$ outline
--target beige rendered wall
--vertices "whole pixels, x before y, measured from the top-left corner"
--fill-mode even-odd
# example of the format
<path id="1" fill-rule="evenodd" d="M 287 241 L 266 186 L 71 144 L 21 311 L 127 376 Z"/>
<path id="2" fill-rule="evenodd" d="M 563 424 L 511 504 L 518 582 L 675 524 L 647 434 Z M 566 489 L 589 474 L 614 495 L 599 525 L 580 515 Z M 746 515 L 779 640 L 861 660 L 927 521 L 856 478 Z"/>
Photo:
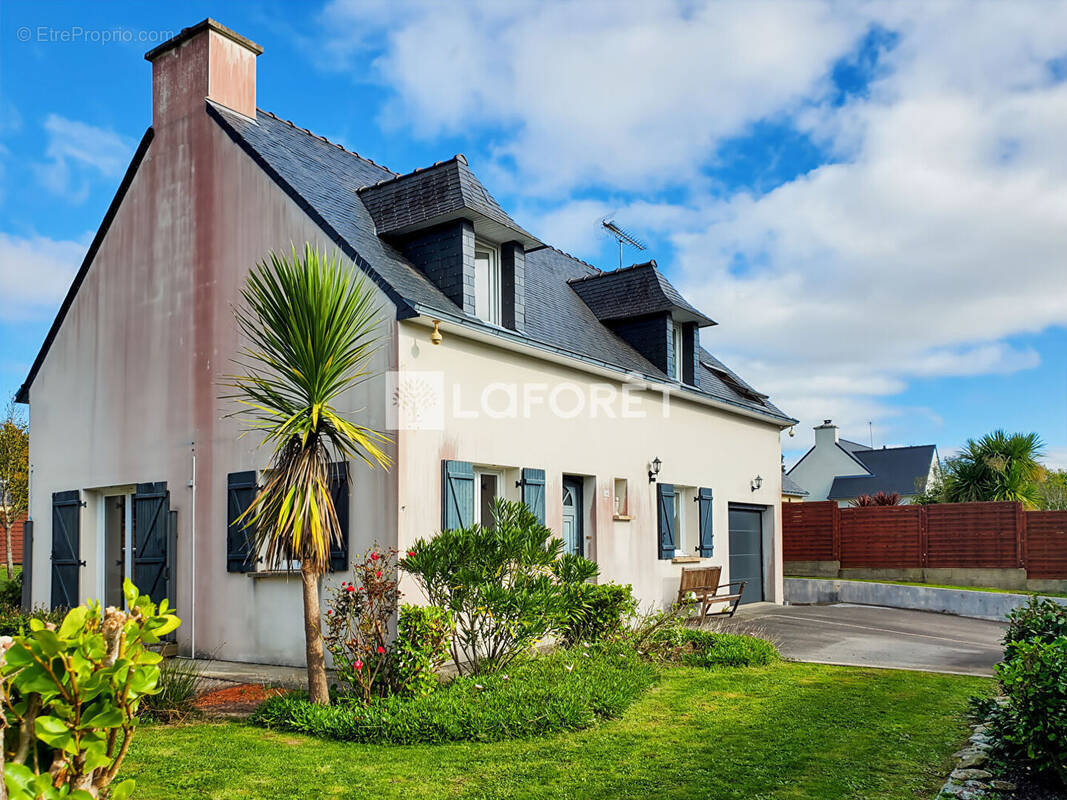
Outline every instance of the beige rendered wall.
<path id="1" fill-rule="evenodd" d="M 51 494 L 79 488 L 87 506 L 81 510 L 81 599 L 102 595 L 102 568 L 99 530 L 101 489 L 165 480 L 178 515 L 177 606 L 184 622 L 177 635 L 182 651 L 189 652 L 194 632 L 197 654 L 300 665 L 304 661 L 299 579 L 255 578 L 226 572 L 226 479 L 229 472 L 265 467 L 269 454 L 258 449 L 255 434 L 240 438 L 241 424 L 229 416 L 237 407 L 218 398 L 239 346 L 232 310 L 246 271 L 272 248 L 283 250 L 308 241 L 333 249 L 315 225 L 202 110 L 160 128 L 31 389 L 32 515 L 35 521 L 33 603 L 50 602 Z M 353 466 L 351 547 L 357 554 L 375 540 L 389 541 L 396 527 L 393 475 Z M 339 405 L 371 425 L 384 426 L 385 376 L 350 391 Z M 390 368 L 395 354 L 393 307 L 385 302 L 382 345 L 373 368 L 381 374 Z M 196 454 L 195 511 L 191 477 Z M 189 601 L 195 592 L 195 619 Z"/>
<path id="2" fill-rule="evenodd" d="M 474 412 L 484 389 L 495 383 L 542 387 L 548 392 L 565 381 L 589 390 L 594 383 L 621 388 L 620 379 L 595 376 L 574 366 L 552 363 L 530 351 L 504 354 L 492 343 L 464 338 L 454 326 L 442 325 L 443 344 L 431 345 L 428 328 L 408 321 L 399 323 L 398 356 L 402 376 L 443 376 L 445 429 L 408 430 L 397 433 L 400 543 L 404 546 L 441 528 L 441 461 L 454 458 L 504 470 L 507 496 L 518 498 L 515 483 L 523 466 L 546 469 L 546 523 L 558 532 L 562 517 L 562 478 L 565 473 L 585 478 L 587 554 L 600 564 L 602 579 L 632 584 L 642 602 L 658 604 L 675 598 L 682 564 L 657 559 L 656 488 L 648 479 L 648 463 L 655 457 L 662 459 L 662 482 L 714 489 L 715 556 L 701 563 L 720 564 L 728 574 L 728 503 L 764 504 L 764 550 L 767 599 L 782 602 L 780 495 L 781 487 L 779 427 L 674 397 L 665 419 L 660 392 L 641 392 L 638 400 L 647 416 L 635 419 L 608 418 L 602 407 L 595 418 L 590 411 L 570 420 L 554 416 L 547 402 L 530 404 L 530 414 L 499 418 L 457 416 Z M 613 479 L 628 479 L 630 521 L 613 520 Z M 488 406 L 494 413 L 507 411 L 506 389 L 492 388 Z M 696 504 L 686 497 L 690 542 L 695 544 Z M 569 392 L 556 406 L 571 413 L 578 403 Z M 763 487 L 753 492 L 749 482 L 760 474 Z M 452 390 L 457 384 L 462 388 L 458 404 Z M 418 593 L 409 583 L 405 590 Z"/>

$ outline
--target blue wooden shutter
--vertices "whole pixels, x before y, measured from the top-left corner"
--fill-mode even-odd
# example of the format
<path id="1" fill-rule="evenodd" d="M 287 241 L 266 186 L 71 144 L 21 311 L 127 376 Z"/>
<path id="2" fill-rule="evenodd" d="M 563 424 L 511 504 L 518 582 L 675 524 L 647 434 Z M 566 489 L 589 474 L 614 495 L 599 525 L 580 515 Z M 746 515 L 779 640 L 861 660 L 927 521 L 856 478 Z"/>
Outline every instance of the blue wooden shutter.
<path id="1" fill-rule="evenodd" d="M 468 462 L 446 460 L 442 462 L 442 529 L 447 530 L 468 527 L 474 523 L 474 478 L 473 465 Z"/>
<path id="2" fill-rule="evenodd" d="M 699 514 L 699 556 L 704 557 L 711 557 L 713 553 L 713 491 L 709 488 L 699 488 L 697 499 Z"/>
<path id="3" fill-rule="evenodd" d="M 255 470 L 228 474 L 227 485 L 227 572 L 248 572 L 254 569 L 254 531 L 249 517 L 241 517 L 251 505 L 257 493 L 257 476 Z"/>
<path id="4" fill-rule="evenodd" d="M 545 470 L 533 468 L 523 468 L 521 473 L 522 495 L 522 500 L 535 515 L 541 524 L 545 525 L 545 487 L 546 477 Z"/>
<path id="5" fill-rule="evenodd" d="M 51 603 L 53 608 L 72 608 L 78 605 L 80 568 L 84 563 L 80 558 L 80 514 L 81 504 L 79 491 L 73 490 L 54 493 L 52 507 L 52 550 L 51 554 L 52 568 Z"/>
<path id="6" fill-rule="evenodd" d="M 659 560 L 672 559 L 675 553 L 676 541 L 674 528 L 676 495 L 673 484 L 658 483 L 657 488 L 658 528 L 658 544 Z"/>
<path id="7" fill-rule="evenodd" d="M 341 537 L 339 541 L 331 540 L 330 549 L 329 572 L 342 572 L 348 569 L 349 559 L 349 480 L 347 462 L 331 463 L 331 482 L 330 486 L 331 494 L 340 529 Z"/>
<path id="8" fill-rule="evenodd" d="M 134 583 L 142 594 L 149 596 L 154 603 L 158 603 L 167 596 L 169 573 L 168 549 L 169 495 L 166 482 L 137 484 L 133 498 L 134 508 L 133 543 L 134 549 L 132 574 Z"/>

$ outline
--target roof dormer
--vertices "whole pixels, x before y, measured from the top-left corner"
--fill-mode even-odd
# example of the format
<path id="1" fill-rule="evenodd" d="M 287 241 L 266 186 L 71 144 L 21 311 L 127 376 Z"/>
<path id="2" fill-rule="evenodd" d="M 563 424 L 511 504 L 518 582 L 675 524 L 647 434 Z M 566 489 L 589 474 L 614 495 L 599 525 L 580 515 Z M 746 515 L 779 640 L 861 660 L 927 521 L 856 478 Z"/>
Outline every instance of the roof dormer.
<path id="1" fill-rule="evenodd" d="M 698 329 L 717 324 L 687 302 L 659 270 L 654 260 L 616 270 L 597 273 L 568 281 L 571 287 L 600 320 L 607 325 L 671 379 L 690 385 L 698 385 L 699 341 Z"/>
<path id="2" fill-rule="evenodd" d="M 504 211 L 473 174 L 463 154 L 448 160 L 359 189 L 359 196 L 374 221 L 377 235 L 390 241 L 466 313 L 489 323 L 521 332 L 524 327 L 525 273 L 525 252 L 544 245 L 522 228 Z"/>

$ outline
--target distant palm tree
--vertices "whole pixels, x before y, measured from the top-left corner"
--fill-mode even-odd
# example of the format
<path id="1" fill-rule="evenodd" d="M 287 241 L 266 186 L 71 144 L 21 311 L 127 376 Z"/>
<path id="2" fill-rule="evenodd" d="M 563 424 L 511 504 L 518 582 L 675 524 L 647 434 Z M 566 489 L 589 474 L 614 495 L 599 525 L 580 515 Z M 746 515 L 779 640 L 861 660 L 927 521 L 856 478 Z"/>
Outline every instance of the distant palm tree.
<path id="1" fill-rule="evenodd" d="M 942 476 L 942 493 L 945 502 L 1013 501 L 1020 502 L 1030 508 L 1036 507 L 1039 500 L 1038 481 L 1043 471 L 1038 461 L 1043 453 L 1043 443 L 1036 433 L 1020 433 L 1008 434 L 1001 430 L 997 430 L 977 440 L 969 440 L 960 455 L 946 461 Z"/>
<path id="2" fill-rule="evenodd" d="M 367 362 L 375 344 L 379 309 L 363 278 L 341 264 L 337 256 L 323 256 L 307 244 L 301 258 L 294 248 L 290 259 L 273 253 L 251 271 L 242 292 L 244 307 L 235 310 L 238 326 L 249 342 L 238 362 L 245 374 L 232 377 L 228 385 L 237 391 L 232 396 L 250 409 L 249 429 L 259 431 L 274 450 L 263 486 L 246 513 L 267 562 L 273 566 L 298 564 L 301 572 L 309 696 L 313 703 L 328 704 L 318 580 L 328 567 L 330 541 L 340 541 L 341 533 L 330 490 L 330 463 L 359 460 L 372 467 L 389 463 L 382 448 L 388 440 L 383 434 L 345 419 L 332 405 L 345 390 L 368 377 Z"/>

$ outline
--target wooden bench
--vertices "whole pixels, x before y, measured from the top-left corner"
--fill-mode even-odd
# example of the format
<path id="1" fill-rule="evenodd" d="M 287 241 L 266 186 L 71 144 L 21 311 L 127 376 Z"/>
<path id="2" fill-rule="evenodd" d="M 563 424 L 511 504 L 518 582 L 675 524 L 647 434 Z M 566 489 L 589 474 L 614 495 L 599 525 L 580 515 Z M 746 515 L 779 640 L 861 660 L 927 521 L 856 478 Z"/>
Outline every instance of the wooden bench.
<path id="1" fill-rule="evenodd" d="M 721 567 L 712 565 L 712 567 L 682 568 L 678 597 L 678 603 L 686 602 L 686 598 L 690 597 L 689 602 L 699 602 L 701 606 L 699 615 L 701 619 L 711 616 L 733 616 L 739 604 L 747 581 L 738 581 L 720 585 Z M 728 603 L 728 609 L 709 614 L 708 610 L 713 604 Z M 737 587 L 736 591 L 730 591 L 733 586 Z M 720 589 L 725 591 L 725 594 L 719 594 Z"/>

